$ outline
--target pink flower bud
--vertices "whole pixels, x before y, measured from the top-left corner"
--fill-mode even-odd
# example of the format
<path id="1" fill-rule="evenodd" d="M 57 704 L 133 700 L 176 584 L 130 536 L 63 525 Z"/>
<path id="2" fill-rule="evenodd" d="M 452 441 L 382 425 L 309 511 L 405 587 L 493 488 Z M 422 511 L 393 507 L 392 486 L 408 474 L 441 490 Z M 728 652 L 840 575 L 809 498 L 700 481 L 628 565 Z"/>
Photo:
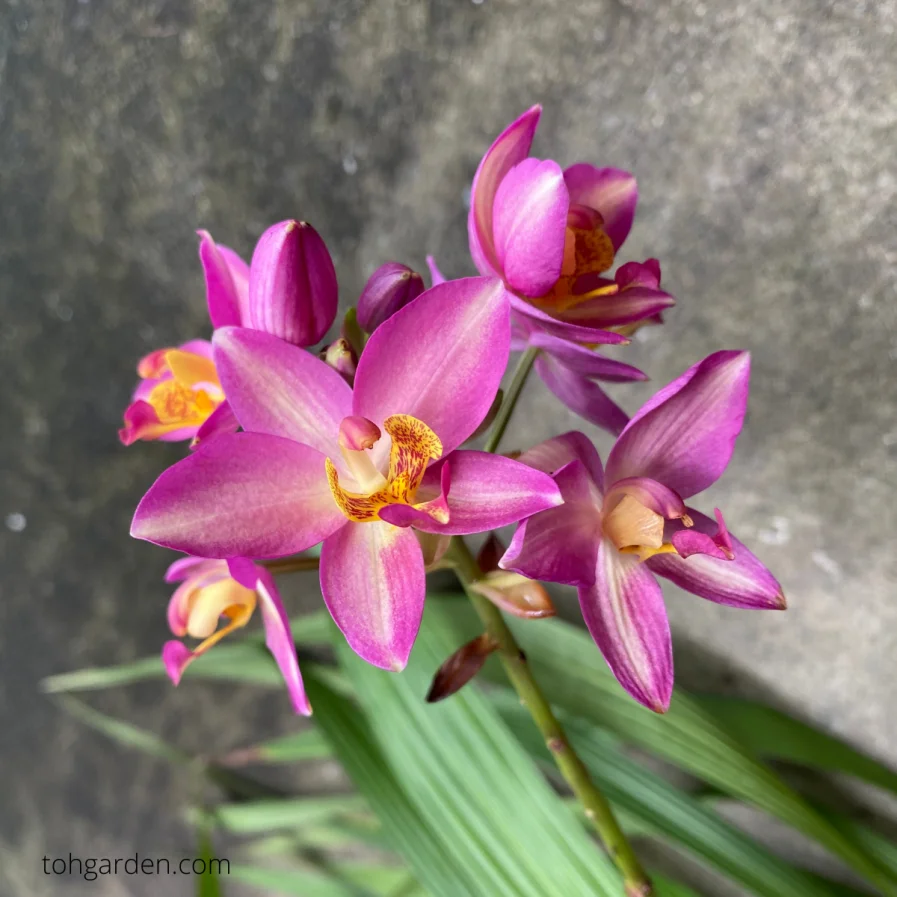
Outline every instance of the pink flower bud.
<path id="1" fill-rule="evenodd" d="M 386 263 L 378 268 L 370 277 L 362 292 L 357 305 L 357 321 L 366 332 L 371 333 L 387 319 L 423 292 L 424 286 L 421 276 L 406 266 L 398 263 Z"/>

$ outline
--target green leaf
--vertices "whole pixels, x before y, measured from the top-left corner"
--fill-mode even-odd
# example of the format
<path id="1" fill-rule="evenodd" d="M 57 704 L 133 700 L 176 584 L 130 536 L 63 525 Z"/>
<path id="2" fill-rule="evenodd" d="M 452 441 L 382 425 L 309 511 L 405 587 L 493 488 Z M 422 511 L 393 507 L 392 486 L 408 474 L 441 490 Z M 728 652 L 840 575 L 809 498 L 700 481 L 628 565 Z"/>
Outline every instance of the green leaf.
<path id="1" fill-rule="evenodd" d="M 333 756 L 331 749 L 320 731 L 314 728 L 307 728 L 301 731 L 285 735 L 258 745 L 255 749 L 251 749 L 259 762 L 276 763 L 289 763 L 317 759 L 325 759 Z"/>
<path id="2" fill-rule="evenodd" d="M 832 897 L 833 891 L 808 874 L 779 858 L 712 810 L 656 774 L 635 763 L 618 750 L 616 739 L 597 727 L 565 715 L 561 719 L 575 749 L 588 768 L 595 782 L 614 804 L 624 820 L 630 816 L 640 833 L 659 837 L 687 850 L 700 860 L 763 897 Z M 502 715 L 524 746 L 548 768 L 554 768 L 551 758 L 528 714 L 509 691 L 501 690 L 492 695 Z"/>
<path id="3" fill-rule="evenodd" d="M 243 865 L 238 865 L 231 868 L 231 876 L 238 880 L 261 889 L 266 893 L 276 893 L 303 897 L 384 897 L 407 877 L 405 872 L 397 867 L 392 869 L 381 866 L 356 866 L 351 876 L 339 877 L 325 872 L 296 869 L 273 869 Z"/>
<path id="4" fill-rule="evenodd" d="M 215 870 L 213 846 L 208 830 L 203 827 L 200 832 L 199 843 L 200 847 L 199 851 L 200 857 L 204 862 L 204 872 L 196 878 L 196 897 L 222 897 L 222 890 Z"/>
<path id="5" fill-rule="evenodd" d="M 718 721 L 746 748 L 760 756 L 832 772 L 847 773 L 897 794 L 897 774 L 872 758 L 856 750 L 843 741 L 780 711 L 749 700 L 711 696 L 694 696 L 693 700 Z"/>
<path id="6" fill-rule="evenodd" d="M 897 885 L 855 839 L 832 825 L 747 748 L 743 746 L 682 690 L 676 689 L 669 713 L 657 715 L 633 701 L 616 682 L 587 632 L 556 619 L 535 622 L 507 620 L 532 665 L 536 677 L 552 702 L 565 710 L 610 730 L 625 740 L 653 752 L 732 795 L 744 799 L 789 824 L 828 849 L 890 897 L 897 895 Z M 430 603 L 445 628 L 454 627 L 458 635 L 455 644 L 470 638 L 472 615 L 458 599 L 431 598 Z M 486 666 L 487 675 L 495 675 L 496 669 Z"/>
<path id="7" fill-rule="evenodd" d="M 426 613 L 409 666 L 400 675 L 376 669 L 356 656 L 337 633 L 336 653 L 352 681 L 379 750 L 425 825 L 439 835 L 456 880 L 447 894 L 482 894 L 522 897 L 619 895 L 620 879 L 603 852 L 584 833 L 573 815 L 550 788 L 487 701 L 476 689 L 466 689 L 447 701 L 432 706 L 424 701 L 433 673 L 457 645 L 437 619 Z M 419 874 L 418 879 L 430 890 L 436 892 L 429 879 Z"/>
<path id="8" fill-rule="evenodd" d="M 219 805 L 209 815 L 211 820 L 225 830 L 239 834 L 252 834 L 280 829 L 299 828 L 331 820 L 335 817 L 366 812 L 364 799 L 354 795 L 339 796 L 286 798 L 254 801 Z"/>

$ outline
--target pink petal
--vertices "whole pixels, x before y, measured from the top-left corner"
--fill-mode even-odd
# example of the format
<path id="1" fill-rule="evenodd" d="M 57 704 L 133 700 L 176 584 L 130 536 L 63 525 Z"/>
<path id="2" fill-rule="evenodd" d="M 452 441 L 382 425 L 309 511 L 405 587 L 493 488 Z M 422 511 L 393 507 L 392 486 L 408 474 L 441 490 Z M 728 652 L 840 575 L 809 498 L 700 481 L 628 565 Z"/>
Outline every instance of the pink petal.
<path id="1" fill-rule="evenodd" d="M 664 712 L 668 708 L 673 686 L 673 667 L 671 638 L 667 616 L 660 587 L 647 567 L 634 555 L 621 554 L 608 540 L 602 539 L 599 547 L 594 587 L 580 589 L 579 596 L 583 617 L 592 636 L 619 682 L 630 695 L 647 707 L 657 712 Z"/>
<path id="2" fill-rule="evenodd" d="M 554 478 L 564 500 L 563 505 L 540 512 L 527 519 L 519 525 L 507 550 L 498 564 L 501 568 L 522 574 L 532 579 L 582 586 L 593 585 L 601 527 L 601 494 L 583 463 L 578 460 L 572 460 L 555 474 Z"/>
<path id="3" fill-rule="evenodd" d="M 420 528 L 421 523 L 425 526 L 428 522 L 438 524 L 445 524 L 450 518 L 451 514 L 448 501 L 448 497 L 451 487 L 451 464 L 445 463 L 440 466 L 439 478 L 439 491 L 436 496 L 425 501 L 419 501 L 415 505 L 397 504 L 388 505 L 379 511 L 379 518 L 395 526 L 405 527 L 412 526 Z M 432 491 L 422 489 L 418 492 Z"/>
<path id="4" fill-rule="evenodd" d="M 421 548 L 412 530 L 393 526 L 384 522 L 350 523 L 325 540 L 321 552 L 320 577 L 324 600 L 334 620 L 355 652 L 369 663 L 384 669 L 398 671 L 405 667 L 420 625 L 425 595 L 425 575 Z"/>
<path id="5" fill-rule="evenodd" d="M 584 465 L 592 480 L 601 492 L 604 488 L 604 476 L 600 457 L 591 441 L 582 432 L 572 431 L 542 442 L 525 452 L 517 460 L 551 475 L 573 460 L 580 460 Z"/>
<path id="6" fill-rule="evenodd" d="M 509 171 L 501 182 L 495 197 L 493 212 L 495 249 L 504 279 L 511 289 L 529 297 L 541 297 L 550 290 L 559 278 L 563 264 L 569 196 L 560 167 L 555 161 L 527 158 Z"/>
<path id="7" fill-rule="evenodd" d="M 654 480 L 641 477 L 632 477 L 616 481 L 608 491 L 605 503 L 606 510 L 613 506 L 615 497 L 618 502 L 624 495 L 629 495 L 637 500 L 641 504 L 668 520 L 681 518 L 687 515 L 686 508 L 682 499 L 675 491 Z"/>
<path id="8" fill-rule="evenodd" d="M 200 237 L 199 254 L 205 277 L 207 301 L 210 318 L 213 328 L 228 326 L 240 326 L 244 321 L 241 309 L 246 303 L 245 290 L 248 284 L 248 266 L 232 250 L 218 246 L 207 231 L 201 230 L 197 232 Z M 241 297 L 241 288 L 245 291 Z"/>
<path id="9" fill-rule="evenodd" d="M 672 534 L 671 542 L 681 558 L 687 558 L 693 555 L 702 554 L 712 557 L 725 560 L 733 560 L 735 556 L 731 539 L 722 515 L 718 508 L 714 510 L 718 526 L 717 532 L 712 535 L 693 528 L 677 530 Z"/>
<path id="10" fill-rule="evenodd" d="M 588 377 L 613 382 L 645 381 L 649 378 L 636 367 L 607 357 L 586 346 L 564 340 L 545 332 L 536 332 L 530 338 L 529 342 L 531 346 L 538 348 L 551 355 L 570 369 Z"/>
<path id="11" fill-rule="evenodd" d="M 478 271 L 484 275 L 494 275 L 499 272 L 493 237 L 493 207 L 499 186 L 508 171 L 528 156 L 541 113 L 541 106 L 534 106 L 507 127 L 493 143 L 481 161 L 474 177 L 471 192 L 471 205 L 468 220 L 468 233 L 471 254 Z"/>
<path id="12" fill-rule="evenodd" d="M 215 360 L 221 382 L 235 415 L 245 430 L 286 437 L 310 446 L 332 457 L 340 457 L 337 439 L 340 422 L 352 413 L 352 391 L 341 375 L 313 355 L 270 334 L 243 328 L 224 328 L 215 333 Z"/>
<path id="13" fill-rule="evenodd" d="M 442 525 L 431 519 L 415 521 L 414 526 L 423 531 L 457 535 L 484 532 L 520 521 L 534 514 L 562 503 L 560 491 L 550 476 L 517 461 L 497 455 L 476 451 L 461 450 L 453 452 L 443 464 L 451 464 L 451 486 L 448 496 L 449 522 Z M 441 464 L 431 466 L 425 475 L 423 485 L 432 487 L 439 475 Z"/>
<path id="14" fill-rule="evenodd" d="M 553 317 L 525 300 L 512 294 L 510 298 L 513 315 L 524 319 L 528 327 L 535 326 L 559 338 L 592 344 L 627 345 L 632 341 L 623 335 L 588 325 L 570 322 Z"/>
<path id="15" fill-rule="evenodd" d="M 181 582 L 191 576 L 199 575 L 218 566 L 218 561 L 200 557 L 186 556 L 176 560 L 167 568 L 164 578 L 165 583 Z"/>
<path id="16" fill-rule="evenodd" d="M 607 475 L 609 482 L 633 476 L 649 477 L 662 483 L 686 498 L 703 490 L 717 480 L 729 463 L 745 414 L 749 389 L 750 357 L 747 352 L 721 351 L 710 356 L 692 367 L 670 384 L 662 389 L 637 412 L 617 441 L 608 458 Z"/>
<path id="17" fill-rule="evenodd" d="M 223 434 L 236 432 L 241 427 L 228 402 L 224 401 L 218 406 L 198 429 L 190 447 L 193 450 L 208 443 L 212 439 Z"/>
<path id="18" fill-rule="evenodd" d="M 320 341 L 332 324 L 337 311 L 338 293 L 337 278 L 331 257 L 321 237 L 309 223 L 289 220 L 272 226 L 261 237 L 253 254 L 249 284 L 249 301 L 252 326 L 299 346 L 311 346 Z"/>
<path id="19" fill-rule="evenodd" d="M 507 292 L 498 280 L 487 278 L 469 278 L 447 282 L 428 290 L 381 325 L 370 338 L 359 361 L 354 388 L 354 413 L 380 424 L 392 414 L 410 415 L 426 423 L 440 437 L 445 455 L 470 436 L 489 411 L 499 387 L 509 356 L 510 330 Z"/>
<path id="20" fill-rule="evenodd" d="M 658 314 L 675 304 L 675 299 L 669 294 L 658 289 L 640 286 L 632 286 L 610 295 L 605 295 L 583 301 L 563 312 L 561 316 L 565 321 L 602 328 L 624 325 L 646 319 Z"/>
<path id="21" fill-rule="evenodd" d="M 425 290 L 421 276 L 407 266 L 393 262 L 381 265 L 371 276 L 362 291 L 357 304 L 357 321 L 365 332 L 371 333 L 390 316 L 413 300 Z"/>
<path id="22" fill-rule="evenodd" d="M 162 660 L 167 674 L 176 687 L 179 683 L 184 670 L 194 658 L 194 654 L 182 642 L 175 640 L 169 640 L 164 645 L 162 651 Z"/>
<path id="23" fill-rule="evenodd" d="M 680 587 L 694 594 L 720 604 L 740 608 L 781 610 L 785 608 L 786 602 L 781 586 L 772 574 L 750 550 L 734 536 L 729 536 L 734 560 L 723 560 L 699 554 L 684 559 L 674 554 L 656 555 L 646 562 L 653 572 L 670 580 Z M 693 520 L 695 531 L 709 535 L 718 531 L 718 524 L 703 514 L 689 507 L 688 512 Z"/>
<path id="24" fill-rule="evenodd" d="M 541 354 L 535 362 L 536 371 L 549 389 L 569 408 L 590 422 L 614 434 L 621 434 L 627 423 L 628 417 L 623 410 L 612 401 L 596 383 L 566 365 L 552 356 Z"/>
<path id="25" fill-rule="evenodd" d="M 447 280 L 438 267 L 433 255 L 426 256 L 426 260 L 431 277 L 431 286 L 435 286 L 443 283 Z"/>
<path id="26" fill-rule="evenodd" d="M 228 564 L 232 576 L 243 585 L 256 591 L 266 635 L 266 644 L 282 673 L 294 708 L 297 713 L 307 716 L 311 715 L 312 710 L 305 692 L 289 621 L 273 577 L 266 569 L 244 558 L 230 560 Z"/>
<path id="27" fill-rule="evenodd" d="M 587 163 L 580 163 L 567 168 L 564 173 L 564 178 L 570 194 L 570 201 L 597 210 L 604 220 L 604 227 L 613 244 L 615 251 L 619 249 L 630 231 L 634 218 L 638 194 L 635 177 L 627 172 L 613 168 L 597 168 Z"/>
<path id="28" fill-rule="evenodd" d="M 214 558 L 247 557 L 278 557 L 305 550 L 345 524 L 346 520 L 334 502 L 325 475 L 325 456 L 311 448 L 282 438 L 252 433 L 224 435 L 165 471 L 141 500 L 132 523 L 131 536 L 195 555 Z"/>

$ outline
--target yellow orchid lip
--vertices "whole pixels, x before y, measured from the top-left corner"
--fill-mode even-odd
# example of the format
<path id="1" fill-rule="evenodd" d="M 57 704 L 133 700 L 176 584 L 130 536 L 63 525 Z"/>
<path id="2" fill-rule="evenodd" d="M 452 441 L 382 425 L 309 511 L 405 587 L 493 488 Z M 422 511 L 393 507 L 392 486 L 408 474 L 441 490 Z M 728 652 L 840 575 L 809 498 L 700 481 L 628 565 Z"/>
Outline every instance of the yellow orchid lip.
<path id="1" fill-rule="evenodd" d="M 415 497 L 430 461 L 441 459 L 443 448 L 438 436 L 423 422 L 409 415 L 392 415 L 383 422 L 383 429 L 391 438 L 389 466 L 386 476 L 377 469 L 366 452 L 378 440 L 372 436 L 377 426 L 368 420 L 369 428 L 359 422 L 364 419 L 346 418 L 341 426 L 340 442 L 343 459 L 363 491 L 353 492 L 342 487 L 337 468 L 329 457 L 325 462 L 329 485 L 335 501 L 347 518 L 354 522 L 371 522 L 379 519 L 379 511 L 388 505 L 401 504 L 423 509 L 438 519 L 446 515 L 442 507 L 426 507 L 432 503 L 415 504 Z M 349 447 L 350 445 L 365 445 L 360 451 Z"/>

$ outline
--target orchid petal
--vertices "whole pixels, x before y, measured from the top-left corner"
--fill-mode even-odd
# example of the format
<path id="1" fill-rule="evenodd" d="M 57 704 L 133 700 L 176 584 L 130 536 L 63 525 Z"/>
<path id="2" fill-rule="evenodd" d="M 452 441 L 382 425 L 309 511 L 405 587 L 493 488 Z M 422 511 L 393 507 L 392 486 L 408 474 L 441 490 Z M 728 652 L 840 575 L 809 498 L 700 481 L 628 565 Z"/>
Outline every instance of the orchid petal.
<path id="1" fill-rule="evenodd" d="M 510 294 L 510 300 L 512 311 L 515 317 L 523 318 L 529 327 L 537 327 L 559 338 L 591 344 L 628 345 L 631 341 L 628 337 L 606 330 L 553 317 L 520 297 Z"/>
<path id="2" fill-rule="evenodd" d="M 141 500 L 132 523 L 131 536 L 199 556 L 221 558 L 241 556 L 276 557 L 292 554 L 316 544 L 347 522 L 332 498 L 324 471 L 325 457 L 314 449 L 282 438 L 253 433 L 225 434 L 165 471 Z"/>
<path id="3" fill-rule="evenodd" d="M 493 210 L 496 194 L 503 179 L 510 170 L 528 156 L 541 113 L 541 106 L 534 106 L 509 125 L 496 139 L 482 159 L 474 177 L 471 190 L 471 203 L 468 221 L 468 232 L 471 255 L 478 271 L 484 275 L 495 275 L 499 273 L 493 238 Z"/>
<path id="4" fill-rule="evenodd" d="M 181 582 L 191 576 L 200 575 L 205 571 L 219 566 L 220 561 L 194 556 L 186 556 L 176 560 L 167 568 L 164 578 L 165 583 Z"/>
<path id="5" fill-rule="evenodd" d="M 176 640 L 169 640 L 163 645 L 162 654 L 162 661 L 167 674 L 174 685 L 178 685 L 185 669 L 194 658 L 195 654 L 181 642 Z"/>
<path id="6" fill-rule="evenodd" d="M 745 414 L 749 388 L 750 356 L 746 351 L 720 351 L 701 361 L 660 391 L 639 410 L 619 437 L 608 458 L 607 475 L 610 482 L 633 476 L 649 477 L 662 483 L 686 498 L 705 489 L 719 478 L 729 463 Z"/>
<path id="7" fill-rule="evenodd" d="M 249 301 L 252 326 L 299 346 L 310 346 L 320 341 L 332 324 L 337 311 L 338 293 L 337 279 L 332 260 L 323 240 L 310 224 L 290 220 L 274 225 L 261 236 L 253 254 L 249 284 Z"/>
<path id="8" fill-rule="evenodd" d="M 786 602 L 781 586 L 764 564 L 738 539 L 729 535 L 734 560 L 724 560 L 700 554 L 685 559 L 675 554 L 657 554 L 645 563 L 655 573 L 668 579 L 681 588 L 716 603 L 739 608 L 781 610 L 785 608 Z M 718 524 L 703 514 L 689 507 L 688 512 L 693 521 L 695 530 L 709 536 L 717 531 Z M 675 523 L 667 526 L 680 528 L 681 524 Z"/>
<path id="9" fill-rule="evenodd" d="M 435 286 L 446 282 L 447 278 L 442 273 L 432 255 L 426 256 L 426 260 L 431 277 L 431 286 Z"/>
<path id="10" fill-rule="evenodd" d="M 399 671 L 405 667 L 420 625 L 425 595 L 425 575 L 421 548 L 413 531 L 383 522 L 350 523 L 324 541 L 321 554 L 320 577 L 324 600 L 334 620 L 355 652 L 369 663 L 384 669 Z"/>
<path id="11" fill-rule="evenodd" d="M 551 356 L 542 354 L 536 359 L 535 368 L 542 380 L 555 396 L 569 408 L 590 422 L 616 435 L 623 431 L 629 418 L 622 409 L 614 403 L 596 383 Z"/>
<path id="12" fill-rule="evenodd" d="M 216 364 L 223 388 L 235 415 L 246 431 L 286 437 L 310 446 L 332 457 L 339 457 L 338 434 L 341 421 L 352 414 L 352 391 L 341 375 L 311 354 L 272 335 L 244 328 L 225 328 L 216 332 L 214 339 Z"/>
<path id="13" fill-rule="evenodd" d="M 511 570 L 533 579 L 579 586 L 589 586 L 594 583 L 598 546 L 601 530 L 601 494 L 585 466 L 580 460 L 572 460 L 553 476 L 564 500 L 564 505 L 543 511 L 525 520 L 519 525 L 509 546 L 498 565 L 503 569 Z"/>
<path id="14" fill-rule="evenodd" d="M 444 524 L 448 522 L 451 514 L 448 502 L 448 496 L 451 486 L 451 465 L 446 463 L 441 465 L 439 492 L 435 497 L 411 505 L 399 503 L 387 505 L 379 510 L 379 518 L 395 526 L 406 527 L 428 522 L 434 522 L 438 524 Z"/>
<path id="15" fill-rule="evenodd" d="M 636 367 L 607 357 L 588 347 L 564 340 L 545 332 L 535 332 L 530 338 L 529 343 L 533 348 L 538 348 L 551 355 L 570 369 L 588 377 L 613 382 L 645 381 L 649 378 Z"/>
<path id="16" fill-rule="evenodd" d="M 371 333 L 390 316 L 413 300 L 424 291 L 424 284 L 420 275 L 408 267 L 399 263 L 392 262 L 381 265 L 371 276 L 363 289 L 357 304 L 357 320 L 362 329 Z"/>
<path id="17" fill-rule="evenodd" d="M 497 455 L 476 451 L 461 450 L 453 453 L 443 462 L 430 468 L 424 478 L 424 486 L 434 487 L 442 464 L 451 464 L 451 487 L 448 493 L 449 523 L 441 524 L 429 518 L 415 521 L 414 526 L 424 531 L 460 535 L 483 532 L 520 521 L 534 514 L 562 503 L 561 492 L 549 476 L 517 461 Z"/>
<path id="18" fill-rule="evenodd" d="M 560 276 L 563 263 L 569 198 L 560 167 L 555 161 L 526 158 L 505 175 L 496 193 L 493 210 L 495 251 L 504 279 L 512 290 L 530 297 L 544 296 L 554 285 Z"/>
<path id="19" fill-rule="evenodd" d="M 735 556 L 731 538 L 720 510 L 715 508 L 715 514 L 718 526 L 717 532 L 712 535 L 693 528 L 673 531 L 671 541 L 680 557 L 687 558 L 693 555 L 701 554 L 724 560 L 733 560 Z"/>
<path id="20" fill-rule="evenodd" d="M 192 450 L 199 448 L 218 436 L 235 432 L 239 429 L 240 425 L 229 404 L 226 400 L 216 408 L 199 428 L 190 446 Z"/>
<path id="21" fill-rule="evenodd" d="M 239 326 L 247 322 L 241 310 L 246 306 L 246 290 L 248 286 L 249 267 L 231 250 L 217 245 L 207 230 L 201 230 L 197 232 L 200 237 L 199 255 L 204 272 L 209 315 L 213 328 L 225 326 Z"/>
<path id="22" fill-rule="evenodd" d="M 227 562 L 231 576 L 247 588 L 252 588 L 256 593 L 266 635 L 266 645 L 277 663 L 284 678 L 295 712 L 309 717 L 312 712 L 304 687 L 289 621 L 273 577 L 265 568 L 255 564 L 245 558 L 235 558 Z"/>
<path id="23" fill-rule="evenodd" d="M 640 321 L 658 314 L 675 304 L 675 298 L 661 290 L 640 286 L 633 286 L 612 294 L 601 295 L 581 302 L 564 311 L 561 315 L 565 321 L 602 328 L 619 326 Z"/>
<path id="24" fill-rule="evenodd" d="M 571 202 L 589 207 L 599 212 L 604 220 L 604 229 L 610 238 L 616 252 L 626 239 L 633 223 L 638 195 L 636 181 L 633 175 L 623 170 L 612 168 L 597 168 L 587 163 L 578 163 L 566 169 L 564 175 Z"/>
<path id="25" fill-rule="evenodd" d="M 594 586 L 579 590 L 580 605 L 586 625 L 612 671 L 625 690 L 643 705 L 657 712 L 664 712 L 668 708 L 673 686 L 672 646 L 668 620 L 660 587 L 647 567 L 633 555 L 620 554 L 608 540 L 602 539 L 599 547 Z"/>
<path id="26" fill-rule="evenodd" d="M 573 460 L 578 460 L 582 462 L 599 491 L 604 492 L 604 476 L 600 456 L 591 441 L 582 432 L 571 431 L 556 437 L 553 437 L 529 449 L 518 458 L 519 461 L 551 475 Z"/>
<path id="27" fill-rule="evenodd" d="M 509 352 L 510 330 L 507 293 L 497 279 L 470 278 L 447 282 L 432 288 L 383 323 L 371 336 L 360 359 L 355 380 L 353 412 L 380 424 L 392 414 L 410 415 L 427 424 L 439 436 L 446 454 L 470 436 L 488 413 L 506 367 Z"/>
<path id="28" fill-rule="evenodd" d="M 616 502 L 628 495 L 650 510 L 668 520 L 688 517 L 683 500 L 674 490 L 652 479 L 641 477 L 632 477 L 616 481 L 608 491 L 605 501 L 605 511 L 611 510 Z"/>

